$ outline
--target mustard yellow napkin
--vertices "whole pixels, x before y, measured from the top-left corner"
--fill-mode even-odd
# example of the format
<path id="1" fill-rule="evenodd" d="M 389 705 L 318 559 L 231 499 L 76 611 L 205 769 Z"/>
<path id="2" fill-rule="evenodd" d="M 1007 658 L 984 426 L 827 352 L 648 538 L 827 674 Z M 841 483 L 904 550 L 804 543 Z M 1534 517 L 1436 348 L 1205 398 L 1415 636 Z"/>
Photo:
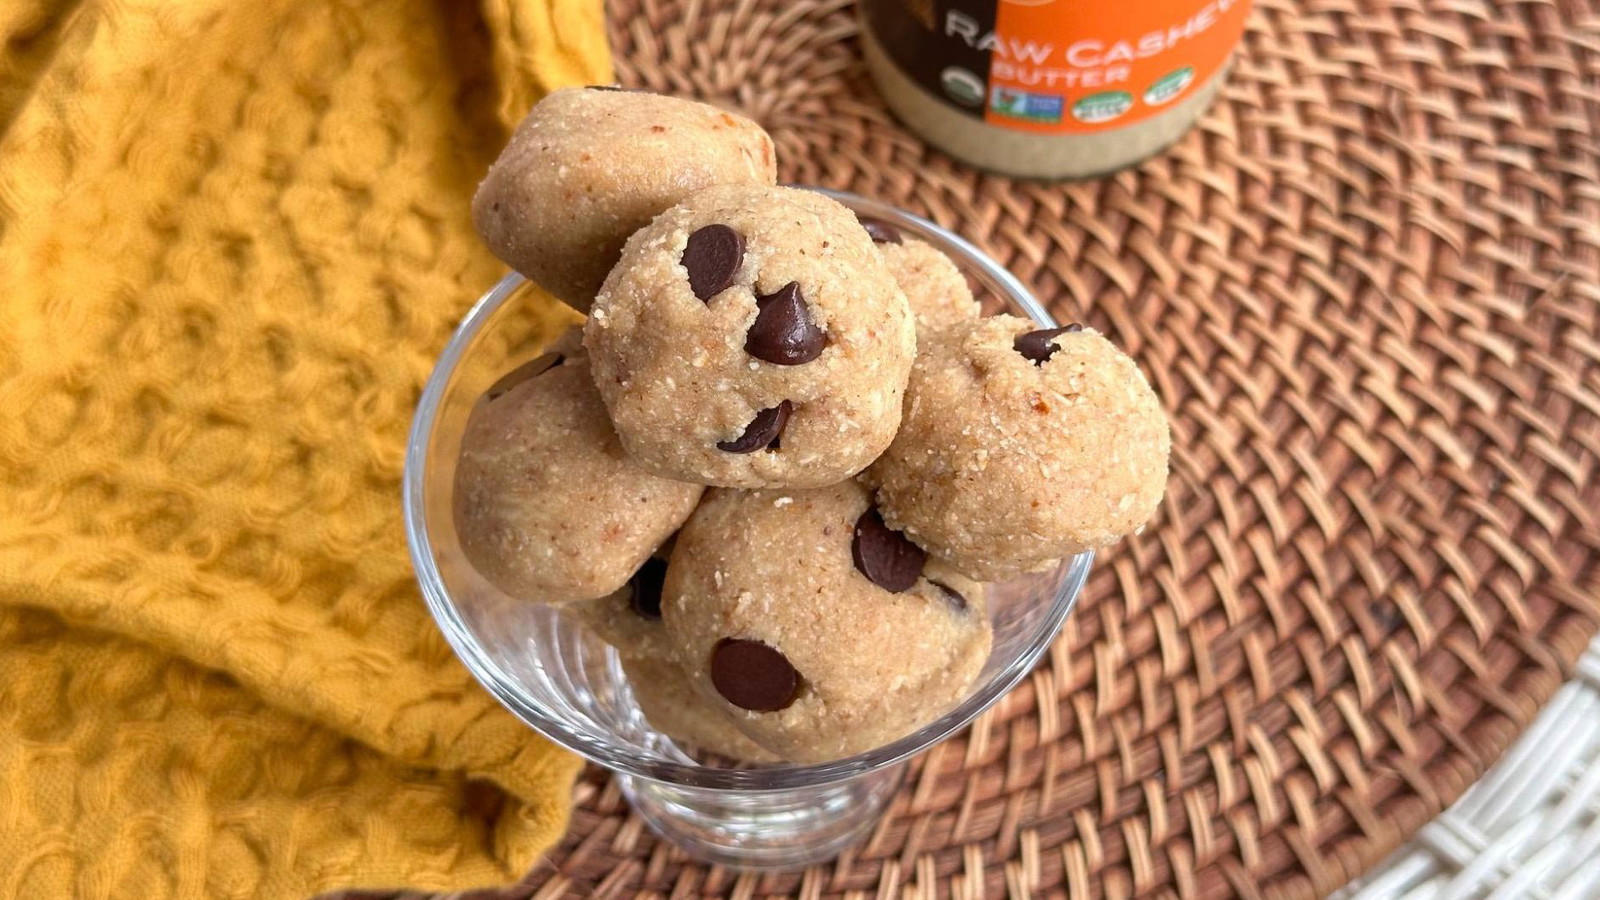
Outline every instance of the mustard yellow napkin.
<path id="1" fill-rule="evenodd" d="M 288 898 L 353 885 L 451 889 L 514 879 L 561 833 L 577 761 L 532 735 L 474 684 L 440 638 L 413 587 L 398 510 L 404 436 L 420 385 L 458 316 L 502 271 L 472 236 L 468 197 L 516 118 L 549 87 L 609 80 L 599 0 L 6 0 L 0 3 L 0 551 L 0 898 Z"/>

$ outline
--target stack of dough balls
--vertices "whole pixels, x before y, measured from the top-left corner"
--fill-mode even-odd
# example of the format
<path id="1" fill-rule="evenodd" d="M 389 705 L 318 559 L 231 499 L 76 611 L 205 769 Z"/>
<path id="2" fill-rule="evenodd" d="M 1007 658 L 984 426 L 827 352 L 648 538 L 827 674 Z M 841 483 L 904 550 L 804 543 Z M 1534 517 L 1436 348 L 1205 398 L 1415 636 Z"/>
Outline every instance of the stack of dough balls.
<path id="1" fill-rule="evenodd" d="M 516 270 L 588 317 L 540 356 L 510 370 L 477 401 L 464 433 L 453 496 L 455 522 L 464 554 L 483 577 L 516 601 L 561 605 L 617 651 L 642 711 L 655 728 L 695 750 L 736 761 L 814 763 L 865 752 L 907 735 L 956 707 L 982 671 L 993 641 L 983 584 L 1044 570 L 1138 530 L 1158 507 L 1167 471 L 1168 427 L 1158 400 L 1132 361 L 1091 329 L 1042 329 L 1010 315 L 984 318 L 958 266 L 933 246 L 814 192 L 777 186 L 773 142 L 756 123 L 707 104 L 608 87 L 557 90 L 532 109 L 478 189 L 472 216 L 488 247 Z"/>

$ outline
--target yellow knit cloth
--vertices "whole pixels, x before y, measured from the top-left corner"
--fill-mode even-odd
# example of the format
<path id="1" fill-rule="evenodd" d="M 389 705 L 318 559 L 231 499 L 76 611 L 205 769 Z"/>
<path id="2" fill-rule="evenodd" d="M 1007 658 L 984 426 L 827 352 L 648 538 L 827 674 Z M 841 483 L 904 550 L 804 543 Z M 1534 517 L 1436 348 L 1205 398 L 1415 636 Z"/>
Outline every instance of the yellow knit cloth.
<path id="1" fill-rule="evenodd" d="M 549 86 L 609 80 L 599 0 L 3 0 L 0 4 L 0 547 L 0 898 L 272 898 L 366 884 L 448 889 L 514 879 L 561 833 L 577 761 L 543 742 L 496 705 L 453 658 L 414 590 L 398 511 L 403 439 L 420 385 L 458 316 L 502 271 L 470 230 L 468 197 L 516 118 Z"/>

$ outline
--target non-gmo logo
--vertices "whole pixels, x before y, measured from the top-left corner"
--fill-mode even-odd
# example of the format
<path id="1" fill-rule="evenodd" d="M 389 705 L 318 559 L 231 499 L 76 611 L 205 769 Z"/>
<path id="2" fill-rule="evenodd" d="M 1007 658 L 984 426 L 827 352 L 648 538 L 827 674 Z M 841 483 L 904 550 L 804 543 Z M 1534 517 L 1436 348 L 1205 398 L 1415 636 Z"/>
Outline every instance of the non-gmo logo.
<path id="1" fill-rule="evenodd" d="M 985 88 L 983 80 L 969 70 L 958 67 L 947 67 L 940 74 L 941 83 L 946 93 L 956 102 L 966 106 L 981 106 L 985 99 Z"/>

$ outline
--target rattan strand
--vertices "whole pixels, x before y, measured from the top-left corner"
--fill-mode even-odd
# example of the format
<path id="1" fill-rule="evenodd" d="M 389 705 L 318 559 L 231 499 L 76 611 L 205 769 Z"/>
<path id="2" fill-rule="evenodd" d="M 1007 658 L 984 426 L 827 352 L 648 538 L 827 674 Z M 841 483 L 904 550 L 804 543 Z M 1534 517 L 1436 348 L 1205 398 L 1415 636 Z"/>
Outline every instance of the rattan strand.
<path id="1" fill-rule="evenodd" d="M 1579 662 L 1576 676 L 1561 688 L 1507 754 L 1450 809 L 1423 827 L 1405 846 L 1361 879 L 1335 894 L 1335 900 L 1433 900 L 1437 898 L 1536 898 L 1540 900 L 1585 900 L 1600 896 L 1600 764 L 1600 639 L 1595 639 Z"/>
<path id="2" fill-rule="evenodd" d="M 875 835 L 836 864 L 793 875 L 742 876 L 692 863 L 651 836 L 600 772 L 582 783 L 570 836 L 518 893 L 536 896 L 836 896 L 1302 897 L 1329 892 L 1372 866 L 1459 795 L 1505 750 L 1562 682 L 1597 626 L 1600 484 L 1600 15 L 1586 4 L 1444 0 L 1261 0 L 1223 100 L 1177 148 L 1139 168 L 1101 181 L 1052 187 L 984 176 L 947 161 L 890 121 L 858 62 L 852 11 L 844 0 L 697 2 L 614 0 L 609 13 L 623 82 L 733 104 L 776 135 L 785 179 L 851 189 L 930 215 L 993 251 L 1067 318 L 1085 318 L 1138 356 L 1172 410 L 1177 447 L 1168 503 L 1148 533 L 1105 558 L 1082 605 L 1045 664 L 968 733 L 927 755 Z"/>

